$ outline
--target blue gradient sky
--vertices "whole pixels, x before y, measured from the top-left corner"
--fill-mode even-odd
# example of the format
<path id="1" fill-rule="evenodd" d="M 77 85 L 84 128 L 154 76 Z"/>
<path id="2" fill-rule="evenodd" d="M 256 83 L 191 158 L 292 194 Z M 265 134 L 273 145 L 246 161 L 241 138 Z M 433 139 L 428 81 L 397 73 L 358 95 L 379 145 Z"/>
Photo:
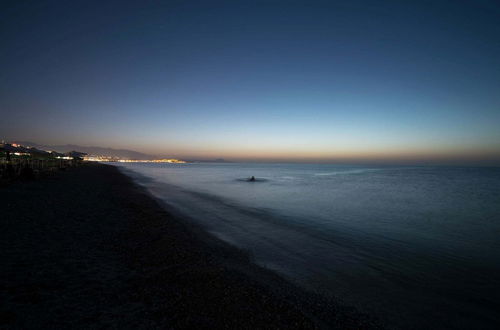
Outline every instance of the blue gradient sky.
<path id="1" fill-rule="evenodd" d="M 359 161 L 438 161 L 500 163 L 500 4 L 495 1 L 280 1 L 193 2 L 189 1 L 51 1 L 13 2 L 0 10 L 2 50 L 0 54 L 0 138 L 52 144 L 70 143 L 136 149 L 165 156 L 264 160 Z"/>

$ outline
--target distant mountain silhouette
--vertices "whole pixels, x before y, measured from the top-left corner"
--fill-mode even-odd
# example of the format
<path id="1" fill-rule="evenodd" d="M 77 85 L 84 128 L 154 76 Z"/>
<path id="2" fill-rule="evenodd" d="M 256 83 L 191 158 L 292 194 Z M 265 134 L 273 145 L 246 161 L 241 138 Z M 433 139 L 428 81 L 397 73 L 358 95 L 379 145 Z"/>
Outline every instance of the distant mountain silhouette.
<path id="1" fill-rule="evenodd" d="M 75 150 L 77 151 L 86 153 L 90 155 L 96 155 L 110 157 L 116 157 L 124 159 L 142 159 L 147 160 L 156 158 L 154 156 L 131 150 L 123 149 L 119 149 L 107 148 L 95 146 L 83 146 L 70 144 L 64 145 L 43 145 L 31 142 L 25 141 L 11 141 L 14 143 L 21 144 L 19 145 L 34 147 L 43 150 L 51 150 L 63 153 Z"/>

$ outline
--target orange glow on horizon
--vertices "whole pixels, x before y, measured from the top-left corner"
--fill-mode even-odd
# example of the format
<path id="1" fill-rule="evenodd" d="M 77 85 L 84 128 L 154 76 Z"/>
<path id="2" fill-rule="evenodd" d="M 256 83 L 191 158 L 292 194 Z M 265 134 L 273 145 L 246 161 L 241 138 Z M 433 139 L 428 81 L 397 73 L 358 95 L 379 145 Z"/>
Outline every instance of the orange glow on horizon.
<path id="1" fill-rule="evenodd" d="M 436 163 L 483 162 L 500 164 L 500 148 L 430 148 L 426 149 L 422 148 L 407 149 L 403 148 L 367 148 L 363 149 L 355 148 L 340 148 L 325 150 L 319 148 L 275 149 L 260 149 L 256 147 L 236 148 L 178 148 L 174 147 L 164 148 L 159 147 L 158 149 L 146 149 L 149 153 L 161 156 L 175 157 L 181 159 L 214 159 L 223 158 L 230 161 L 281 161 L 304 162 L 385 162 L 397 162 L 412 163 L 427 162 Z"/>

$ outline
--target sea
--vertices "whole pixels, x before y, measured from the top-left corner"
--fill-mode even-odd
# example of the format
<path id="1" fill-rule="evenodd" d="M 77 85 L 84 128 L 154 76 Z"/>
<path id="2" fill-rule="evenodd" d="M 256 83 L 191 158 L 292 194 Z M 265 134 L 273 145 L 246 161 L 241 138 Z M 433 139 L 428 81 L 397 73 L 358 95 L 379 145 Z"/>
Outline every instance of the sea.
<path id="1" fill-rule="evenodd" d="M 248 252 L 256 263 L 274 271 L 301 287 L 334 299 L 380 319 L 388 329 L 500 329 L 500 168 L 488 167 L 398 166 L 358 166 L 319 164 L 209 163 L 170 164 L 166 163 L 113 163 L 122 171 L 178 212 L 190 218 L 216 237 Z M 255 181 L 247 180 L 254 175 Z"/>

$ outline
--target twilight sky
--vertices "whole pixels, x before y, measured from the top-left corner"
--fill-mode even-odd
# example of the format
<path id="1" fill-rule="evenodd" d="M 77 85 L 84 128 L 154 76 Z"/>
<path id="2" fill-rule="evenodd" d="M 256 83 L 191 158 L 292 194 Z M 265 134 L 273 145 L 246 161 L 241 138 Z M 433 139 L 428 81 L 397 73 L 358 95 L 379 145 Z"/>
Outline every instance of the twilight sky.
<path id="1" fill-rule="evenodd" d="M 438 162 L 500 164 L 500 3 L 496 1 L 243 1 L 122 1 L 7 1 L 0 10 L 0 35 L 2 42 L 0 80 L 0 139 L 30 141 L 48 144 L 74 144 L 133 149 L 164 156 L 264 160 Z"/>

